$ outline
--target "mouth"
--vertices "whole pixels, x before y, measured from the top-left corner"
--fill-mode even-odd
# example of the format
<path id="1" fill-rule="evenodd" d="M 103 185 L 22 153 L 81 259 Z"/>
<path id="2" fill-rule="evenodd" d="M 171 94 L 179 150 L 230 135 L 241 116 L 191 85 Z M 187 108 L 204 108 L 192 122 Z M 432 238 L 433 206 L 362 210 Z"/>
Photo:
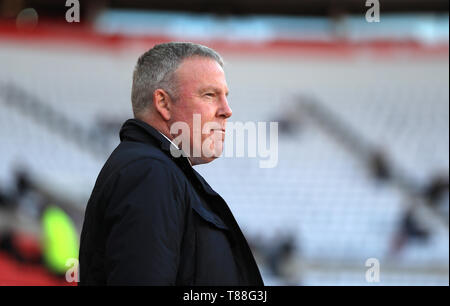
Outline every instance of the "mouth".
<path id="1" fill-rule="evenodd" d="M 216 132 L 220 132 L 225 133 L 225 129 L 213 129 L 212 131 Z"/>

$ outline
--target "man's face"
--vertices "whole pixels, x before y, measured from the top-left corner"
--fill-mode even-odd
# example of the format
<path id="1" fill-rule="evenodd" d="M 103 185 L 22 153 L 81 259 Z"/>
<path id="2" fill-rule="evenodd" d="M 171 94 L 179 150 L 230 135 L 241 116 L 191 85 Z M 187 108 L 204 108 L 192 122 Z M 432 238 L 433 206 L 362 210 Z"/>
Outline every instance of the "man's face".
<path id="1" fill-rule="evenodd" d="M 226 120 L 232 115 L 232 111 L 229 106 L 227 101 L 228 89 L 223 68 L 214 60 L 209 58 L 199 57 L 193 57 L 184 60 L 175 73 L 178 89 L 178 96 L 176 102 L 172 105 L 170 124 L 177 122 L 184 122 L 189 126 L 190 132 L 190 150 L 189 155 L 193 164 L 200 164 L 210 162 L 219 156 L 222 152 L 225 133 Z"/>

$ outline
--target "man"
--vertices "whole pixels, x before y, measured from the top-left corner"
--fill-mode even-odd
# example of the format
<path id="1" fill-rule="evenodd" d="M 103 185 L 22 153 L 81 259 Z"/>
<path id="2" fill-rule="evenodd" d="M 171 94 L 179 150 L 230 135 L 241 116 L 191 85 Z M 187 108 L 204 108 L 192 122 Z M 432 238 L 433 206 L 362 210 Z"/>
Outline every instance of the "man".
<path id="1" fill-rule="evenodd" d="M 125 122 L 120 132 L 121 142 L 111 155 L 100 173 L 87 206 L 81 238 L 80 255 L 80 284 L 143 285 L 263 285 L 259 271 L 247 242 L 226 203 L 191 166 L 210 162 L 219 156 L 222 151 L 226 121 L 232 113 L 227 100 L 228 90 L 221 57 L 212 49 L 192 43 L 167 43 L 157 45 L 139 58 L 133 75 L 132 98 L 134 118 Z M 180 133 L 174 126 L 190 128 L 188 133 Z"/>

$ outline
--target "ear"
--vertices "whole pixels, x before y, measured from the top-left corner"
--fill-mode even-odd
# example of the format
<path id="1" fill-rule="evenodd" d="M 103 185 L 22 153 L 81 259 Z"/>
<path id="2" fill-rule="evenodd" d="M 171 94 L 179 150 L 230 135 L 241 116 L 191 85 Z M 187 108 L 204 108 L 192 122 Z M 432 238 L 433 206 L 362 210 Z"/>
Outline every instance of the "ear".
<path id="1" fill-rule="evenodd" d="M 171 116 L 171 106 L 172 102 L 170 97 L 167 92 L 162 89 L 158 89 L 154 91 L 153 96 L 153 103 L 156 110 L 161 116 L 165 121 L 166 121 L 170 120 Z"/>

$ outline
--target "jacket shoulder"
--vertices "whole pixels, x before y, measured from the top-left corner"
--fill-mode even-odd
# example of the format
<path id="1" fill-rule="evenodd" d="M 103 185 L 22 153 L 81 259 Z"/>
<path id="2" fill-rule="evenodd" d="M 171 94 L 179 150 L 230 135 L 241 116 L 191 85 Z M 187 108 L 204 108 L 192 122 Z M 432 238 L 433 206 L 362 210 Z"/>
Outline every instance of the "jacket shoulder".
<path id="1" fill-rule="evenodd" d="M 141 173 L 148 171 L 149 167 L 159 172 L 169 172 L 173 174 L 175 178 L 181 178 L 183 177 L 181 169 L 165 154 L 160 150 L 154 146 L 143 143 L 136 142 L 122 141 L 112 153 L 104 165 L 97 179 L 94 189 L 95 190 L 103 189 L 104 185 L 119 175 L 119 174 L 129 176 L 131 178 L 137 176 Z"/>

